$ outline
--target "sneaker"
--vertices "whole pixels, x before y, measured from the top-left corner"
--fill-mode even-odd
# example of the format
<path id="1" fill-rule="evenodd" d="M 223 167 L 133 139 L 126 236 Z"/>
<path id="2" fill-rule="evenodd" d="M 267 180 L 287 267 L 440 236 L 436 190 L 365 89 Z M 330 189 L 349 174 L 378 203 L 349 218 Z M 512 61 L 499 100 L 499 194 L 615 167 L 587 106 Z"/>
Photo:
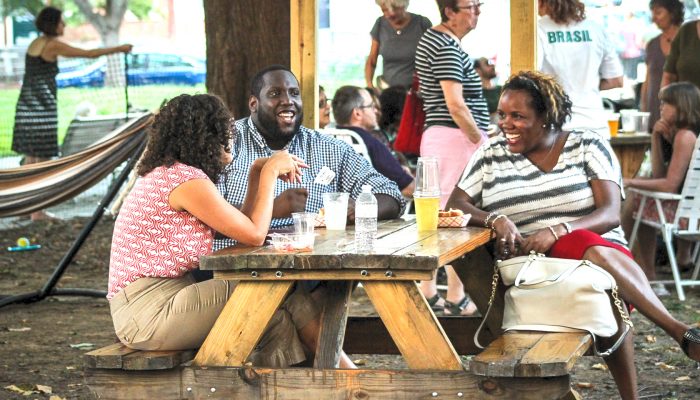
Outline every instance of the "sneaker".
<path id="1" fill-rule="evenodd" d="M 661 283 L 655 283 L 653 284 L 652 285 L 652 289 L 657 296 L 657 297 L 661 297 L 670 296 L 670 292 L 666 289 L 665 285 Z"/>

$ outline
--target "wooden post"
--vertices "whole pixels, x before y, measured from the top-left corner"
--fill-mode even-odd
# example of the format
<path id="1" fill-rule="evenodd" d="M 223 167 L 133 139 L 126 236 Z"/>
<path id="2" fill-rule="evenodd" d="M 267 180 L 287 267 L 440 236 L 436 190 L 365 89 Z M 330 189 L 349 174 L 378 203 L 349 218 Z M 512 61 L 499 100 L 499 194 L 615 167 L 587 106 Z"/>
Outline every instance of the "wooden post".
<path id="1" fill-rule="evenodd" d="M 536 61 L 537 60 L 536 53 L 537 48 L 536 44 L 537 24 L 537 0 L 510 0 L 511 26 L 511 74 L 525 70 L 534 70 L 537 68 Z"/>
<path id="2" fill-rule="evenodd" d="M 304 116 L 303 125 L 312 128 L 318 128 L 318 109 L 317 105 L 319 100 L 316 69 L 316 40 L 318 21 L 318 15 L 317 0 L 290 0 L 290 67 L 299 80 L 303 104 Z"/>

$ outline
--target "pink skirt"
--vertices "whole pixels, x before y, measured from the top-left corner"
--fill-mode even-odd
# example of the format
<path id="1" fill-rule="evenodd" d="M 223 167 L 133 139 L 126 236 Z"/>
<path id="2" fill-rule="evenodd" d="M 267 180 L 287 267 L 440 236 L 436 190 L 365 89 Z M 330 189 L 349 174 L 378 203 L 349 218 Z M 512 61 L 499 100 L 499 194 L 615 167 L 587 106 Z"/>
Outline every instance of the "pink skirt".
<path id="1" fill-rule="evenodd" d="M 482 131 L 482 140 L 477 144 L 472 143 L 460 129 L 442 126 L 431 126 L 425 130 L 422 136 L 420 150 L 420 156 L 432 156 L 438 158 L 438 165 L 440 180 L 441 197 L 440 198 L 440 208 L 443 210 L 453 189 L 458 182 L 468 162 L 475 151 L 486 141 L 487 137 Z"/>

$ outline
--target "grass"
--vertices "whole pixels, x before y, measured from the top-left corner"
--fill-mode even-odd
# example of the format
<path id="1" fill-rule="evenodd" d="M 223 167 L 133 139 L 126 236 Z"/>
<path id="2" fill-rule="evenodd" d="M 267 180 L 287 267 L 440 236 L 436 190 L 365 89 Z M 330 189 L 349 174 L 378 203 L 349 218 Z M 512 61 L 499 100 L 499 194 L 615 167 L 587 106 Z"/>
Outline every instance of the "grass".
<path id="1" fill-rule="evenodd" d="M 83 102 L 89 102 L 95 105 L 98 115 L 123 114 L 126 107 L 125 92 L 123 86 L 114 88 L 66 88 L 58 89 L 58 112 L 59 116 L 58 137 L 59 144 L 62 143 L 68 126 L 73 118 L 78 105 Z M 206 93 L 206 88 L 203 84 L 194 86 L 170 85 L 152 85 L 128 87 L 129 103 L 134 107 L 140 109 L 155 110 L 166 100 L 183 93 Z M 0 157 L 16 155 L 11 150 L 15 108 L 20 89 L 0 89 L 0 149 Z"/>

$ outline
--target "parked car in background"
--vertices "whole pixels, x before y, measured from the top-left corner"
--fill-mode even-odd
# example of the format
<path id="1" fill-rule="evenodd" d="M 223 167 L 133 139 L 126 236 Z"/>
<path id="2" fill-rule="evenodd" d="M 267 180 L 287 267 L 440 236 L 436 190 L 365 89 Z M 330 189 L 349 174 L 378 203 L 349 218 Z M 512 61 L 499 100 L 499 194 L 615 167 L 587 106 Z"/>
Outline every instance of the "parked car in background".
<path id="1" fill-rule="evenodd" d="M 151 52 L 135 52 L 127 55 L 127 68 L 128 84 L 133 86 L 157 84 L 169 84 L 192 85 L 204 83 L 206 75 L 206 64 L 204 60 L 192 56 Z M 109 62 L 104 56 L 94 60 L 86 59 L 60 59 L 59 64 L 60 71 L 56 78 L 57 86 L 61 88 L 70 87 L 103 87 L 108 69 L 115 71 L 121 71 L 124 67 L 123 62 Z"/>

